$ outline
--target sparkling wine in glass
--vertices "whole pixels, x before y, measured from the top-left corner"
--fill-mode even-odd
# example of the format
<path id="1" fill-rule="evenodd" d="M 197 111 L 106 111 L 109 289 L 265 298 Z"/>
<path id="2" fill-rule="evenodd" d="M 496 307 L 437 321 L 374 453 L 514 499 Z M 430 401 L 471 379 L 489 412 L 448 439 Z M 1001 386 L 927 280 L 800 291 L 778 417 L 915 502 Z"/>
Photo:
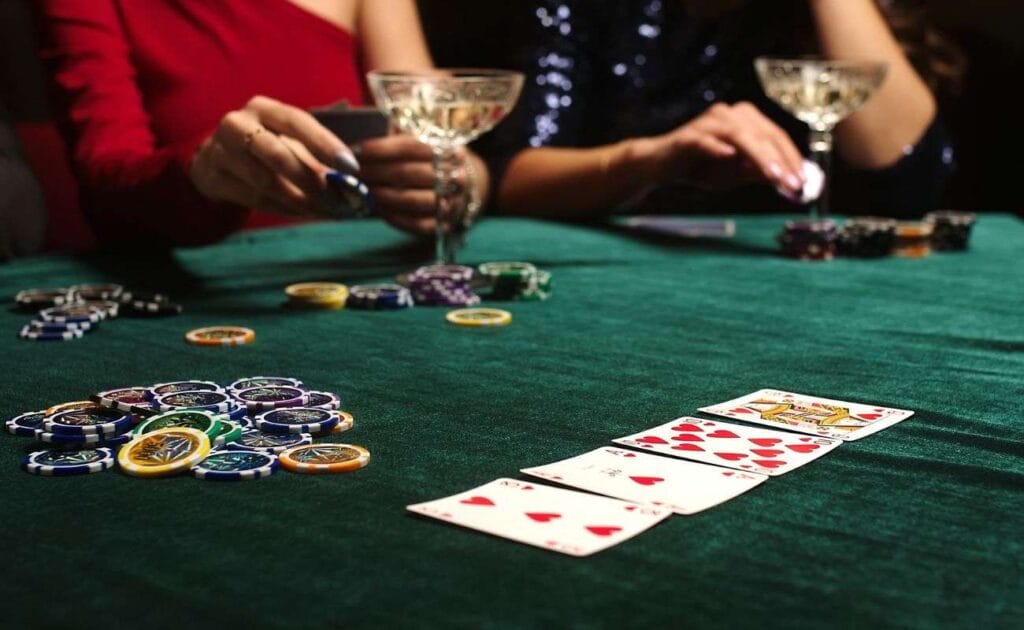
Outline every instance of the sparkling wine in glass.
<path id="1" fill-rule="evenodd" d="M 439 69 L 416 72 L 373 71 L 368 74 L 368 81 L 378 106 L 401 130 L 411 134 L 432 149 L 435 181 L 436 257 L 440 264 L 453 264 L 458 247 L 472 219 L 467 215 L 468 195 L 457 182 L 457 172 L 462 165 L 457 153 L 459 149 L 489 131 L 507 115 L 518 99 L 523 83 L 523 75 L 512 71 L 473 69 Z"/>
<path id="2" fill-rule="evenodd" d="M 825 188 L 816 204 L 811 204 L 811 219 L 828 216 L 831 181 L 831 161 L 833 146 L 833 130 L 837 124 L 864 105 L 883 83 L 889 66 L 882 62 L 849 61 L 814 58 L 785 59 L 761 57 L 755 60 L 755 67 L 762 86 L 768 97 L 794 116 L 809 126 L 811 156 L 825 174 Z"/>

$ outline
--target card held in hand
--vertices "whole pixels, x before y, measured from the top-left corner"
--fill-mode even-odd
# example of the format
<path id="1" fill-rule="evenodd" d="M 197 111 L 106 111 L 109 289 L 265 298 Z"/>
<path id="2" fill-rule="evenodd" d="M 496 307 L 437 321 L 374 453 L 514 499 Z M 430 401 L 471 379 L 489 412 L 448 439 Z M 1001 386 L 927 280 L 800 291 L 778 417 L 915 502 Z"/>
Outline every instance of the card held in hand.
<path id="1" fill-rule="evenodd" d="M 514 479 L 502 478 L 468 491 L 438 500 L 406 506 L 411 512 L 534 546 L 574 556 L 587 556 L 625 541 L 655 525 L 670 515 L 670 510 L 649 505 L 643 505 Z"/>
<path id="2" fill-rule="evenodd" d="M 565 485 L 630 501 L 663 507 L 682 515 L 694 514 L 725 502 L 753 488 L 767 480 L 767 475 L 730 470 L 698 463 L 676 460 L 614 447 L 603 447 L 582 455 L 543 466 L 521 469 L 525 474 Z"/>

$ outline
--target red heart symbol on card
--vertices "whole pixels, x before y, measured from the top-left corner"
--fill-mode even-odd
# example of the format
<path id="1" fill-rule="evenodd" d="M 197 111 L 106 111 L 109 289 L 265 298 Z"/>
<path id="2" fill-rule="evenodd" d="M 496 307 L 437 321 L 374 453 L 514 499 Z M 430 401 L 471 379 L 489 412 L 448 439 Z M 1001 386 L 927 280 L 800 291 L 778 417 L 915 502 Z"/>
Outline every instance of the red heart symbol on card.
<path id="1" fill-rule="evenodd" d="M 680 434 L 682 435 L 677 435 L 670 438 L 674 441 L 701 442 L 704 441 L 701 437 L 696 435 L 690 434 Z"/>
<path id="2" fill-rule="evenodd" d="M 652 444 L 668 444 L 668 442 L 660 438 L 653 436 L 648 436 L 635 440 L 639 443 Z"/>
<path id="3" fill-rule="evenodd" d="M 632 506 L 627 506 L 625 509 L 628 511 L 633 511 L 637 509 L 637 506 L 636 506 L 630 505 Z"/>
<path id="4" fill-rule="evenodd" d="M 632 453 L 628 453 L 623 456 L 623 457 L 628 458 L 635 458 L 636 456 L 636 454 Z"/>
<path id="5" fill-rule="evenodd" d="M 819 448 L 819 446 L 815 444 L 797 444 L 795 445 L 787 445 L 786 447 L 792 451 L 799 453 L 809 453 Z"/>
<path id="6" fill-rule="evenodd" d="M 776 449 L 752 449 L 751 452 L 756 455 L 763 457 L 770 458 L 775 457 L 784 453 L 784 451 Z"/>
<path id="7" fill-rule="evenodd" d="M 703 448 L 695 444 L 681 444 L 670 447 L 674 450 L 687 451 L 697 451 L 702 452 L 705 450 Z"/>
<path id="8" fill-rule="evenodd" d="M 748 440 L 757 445 L 765 447 L 770 447 L 783 441 L 778 438 L 753 438 Z"/>
<path id="9" fill-rule="evenodd" d="M 744 413 L 746 414 L 753 413 L 749 410 L 741 407 L 739 408 L 735 408 L 730 410 L 730 412 L 735 413 Z"/>
<path id="10" fill-rule="evenodd" d="M 880 414 L 858 414 L 854 416 L 866 420 L 877 420 L 883 416 Z"/>
<path id="11" fill-rule="evenodd" d="M 605 537 L 622 530 L 622 527 L 612 526 L 587 526 L 586 529 L 595 535 Z"/>
<path id="12" fill-rule="evenodd" d="M 782 460 L 753 460 L 753 463 L 763 467 L 771 469 L 780 467 L 786 465 L 786 462 Z"/>
<path id="13" fill-rule="evenodd" d="M 460 501 L 460 503 L 469 505 L 490 506 L 496 505 L 490 500 L 485 497 L 479 496 L 476 496 Z"/>
<path id="14" fill-rule="evenodd" d="M 656 477 L 630 476 L 630 479 L 636 483 L 645 486 L 651 486 L 664 481 L 664 478 Z"/>
<path id="15" fill-rule="evenodd" d="M 532 490 L 535 488 L 532 486 L 528 485 L 522 487 L 521 490 Z"/>
<path id="16" fill-rule="evenodd" d="M 715 455 L 719 457 L 728 461 L 735 461 L 749 457 L 748 455 L 741 453 L 715 453 Z"/>
<path id="17" fill-rule="evenodd" d="M 731 471 L 722 473 L 723 475 L 724 476 L 729 477 L 734 475 L 735 474 Z"/>
<path id="18" fill-rule="evenodd" d="M 525 513 L 527 517 L 537 522 L 545 523 L 558 518 L 561 518 L 561 515 L 556 513 Z"/>
<path id="19" fill-rule="evenodd" d="M 724 429 L 720 429 L 708 434 L 708 437 L 715 438 L 738 438 L 739 436 L 732 432 Z"/>
<path id="20" fill-rule="evenodd" d="M 686 432 L 703 432 L 698 426 L 691 423 L 684 423 L 673 427 L 669 430 L 675 431 Z"/>

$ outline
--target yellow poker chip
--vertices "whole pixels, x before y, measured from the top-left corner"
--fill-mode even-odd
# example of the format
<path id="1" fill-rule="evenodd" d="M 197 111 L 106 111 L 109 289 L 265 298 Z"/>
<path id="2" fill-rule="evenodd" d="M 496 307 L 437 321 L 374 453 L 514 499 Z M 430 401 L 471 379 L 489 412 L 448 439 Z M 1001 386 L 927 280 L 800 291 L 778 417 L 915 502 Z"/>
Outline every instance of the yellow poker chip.
<path id="1" fill-rule="evenodd" d="M 205 433 L 197 429 L 181 427 L 172 427 L 156 430 L 140 435 L 120 449 L 117 460 L 120 467 L 127 474 L 138 477 L 163 477 L 182 473 L 187 471 L 200 462 L 208 455 L 211 449 L 210 439 Z"/>
<path id="2" fill-rule="evenodd" d="M 252 343 L 255 339 L 255 331 L 248 328 L 233 326 L 213 326 L 191 330 L 185 334 L 185 339 L 190 343 L 202 346 L 232 346 Z"/>
<path id="3" fill-rule="evenodd" d="M 339 309 L 344 307 L 350 291 L 346 285 L 336 283 L 320 282 L 310 282 L 290 285 L 284 290 L 292 305 L 299 306 L 322 308 L 335 308 Z"/>
<path id="4" fill-rule="evenodd" d="M 283 451 L 279 456 L 280 466 L 290 472 L 312 474 L 340 473 L 349 472 L 363 468 L 370 462 L 370 452 L 362 446 L 333 443 L 322 443 L 294 447 Z"/>
<path id="5" fill-rule="evenodd" d="M 510 324 L 512 320 L 512 314 L 504 310 L 488 308 L 468 308 L 451 311 L 446 314 L 446 320 L 451 323 L 456 325 L 477 327 L 494 326 L 505 326 Z"/>
<path id="6" fill-rule="evenodd" d="M 73 401 L 59 404 L 48 408 L 44 411 L 45 416 L 50 416 L 67 411 L 94 408 L 98 408 L 101 406 L 92 401 Z"/>
<path id="7" fill-rule="evenodd" d="M 354 424 L 354 419 L 352 415 L 344 411 L 337 411 L 339 418 L 339 422 L 331 431 L 331 433 L 342 433 L 351 429 Z"/>

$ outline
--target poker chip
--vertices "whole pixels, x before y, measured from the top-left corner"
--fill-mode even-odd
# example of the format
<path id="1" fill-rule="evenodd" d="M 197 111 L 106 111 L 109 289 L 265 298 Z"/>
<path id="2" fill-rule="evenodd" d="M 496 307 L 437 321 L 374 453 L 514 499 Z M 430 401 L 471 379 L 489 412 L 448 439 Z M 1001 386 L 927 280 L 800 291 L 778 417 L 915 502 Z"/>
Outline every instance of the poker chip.
<path id="1" fill-rule="evenodd" d="M 506 326 L 510 324 L 512 320 L 512 314 L 505 310 L 486 308 L 473 308 L 450 311 L 446 315 L 446 320 L 454 325 L 473 327 L 485 327 Z"/>
<path id="2" fill-rule="evenodd" d="M 370 310 L 398 310 L 414 306 L 413 296 L 407 288 L 394 284 L 380 284 L 376 285 L 359 285 L 351 287 L 346 307 L 357 309 Z"/>
<path id="3" fill-rule="evenodd" d="M 59 333 L 76 330 L 87 332 L 99 325 L 87 321 L 83 322 L 63 322 L 65 323 L 50 322 L 38 319 L 34 319 L 28 325 L 33 331 L 40 332 Z"/>
<path id="4" fill-rule="evenodd" d="M 103 283 L 97 284 L 82 284 L 74 285 L 69 288 L 69 293 L 81 300 L 85 301 L 100 300 L 106 301 L 118 298 L 124 292 L 124 288 L 121 284 Z"/>
<path id="5" fill-rule="evenodd" d="M 224 445 L 227 450 L 256 450 L 274 453 L 280 453 L 291 448 L 312 444 L 312 436 L 308 434 L 269 434 L 254 428 L 244 430 L 238 440 Z"/>
<path id="6" fill-rule="evenodd" d="M 344 411 L 339 411 L 339 421 L 337 425 L 335 425 L 331 432 L 333 434 L 342 433 L 351 429 L 354 425 L 354 419 L 352 415 Z"/>
<path id="7" fill-rule="evenodd" d="M 287 407 L 303 407 L 308 401 L 308 394 L 300 388 L 284 386 L 265 386 L 263 387 L 253 387 L 235 391 L 233 394 L 236 400 L 245 405 L 246 410 L 251 413 L 266 411 Z"/>
<path id="8" fill-rule="evenodd" d="M 218 434 L 213 439 L 212 444 L 214 448 L 218 448 L 235 441 L 240 437 L 243 431 L 243 427 L 240 423 L 230 420 L 220 419 Z"/>
<path id="9" fill-rule="evenodd" d="M 82 401 L 75 401 L 67 402 L 52 406 L 45 410 L 45 415 L 50 416 L 55 415 L 61 412 L 76 409 L 94 408 L 98 405 L 90 400 L 84 400 Z"/>
<path id="10" fill-rule="evenodd" d="M 178 315 L 182 313 L 184 309 L 182 305 L 176 303 L 166 302 L 154 302 L 139 300 L 134 300 L 126 302 L 122 302 L 121 311 L 123 315 L 137 317 L 164 317 Z"/>
<path id="11" fill-rule="evenodd" d="M 92 305 L 68 304 L 70 305 L 57 306 L 44 309 L 39 312 L 39 317 L 42 321 L 57 323 L 73 323 L 86 322 L 94 324 L 106 318 L 106 311 L 102 308 Z"/>
<path id="12" fill-rule="evenodd" d="M 264 478 L 274 473 L 279 467 L 278 457 L 274 454 L 253 450 L 224 450 L 209 454 L 203 461 L 192 468 L 192 473 L 196 478 L 211 480 L 250 480 Z"/>
<path id="13" fill-rule="evenodd" d="M 340 408 L 341 404 L 340 398 L 334 394 L 329 392 L 311 391 L 308 394 L 308 401 L 305 406 L 312 408 L 318 408 L 330 410 L 336 410 Z"/>
<path id="14" fill-rule="evenodd" d="M 147 397 L 151 400 L 155 400 L 161 396 L 174 393 L 200 391 L 223 392 L 223 388 L 215 382 L 200 380 L 187 380 L 185 381 L 176 381 L 157 384 L 147 388 L 146 393 Z"/>
<path id="15" fill-rule="evenodd" d="M 234 346 L 252 343 L 255 339 L 255 331 L 248 328 L 233 326 L 213 326 L 190 330 L 185 336 L 186 340 L 194 345 L 207 346 Z"/>
<path id="16" fill-rule="evenodd" d="M 908 222 L 898 222 L 896 229 L 896 240 L 892 252 L 894 256 L 906 258 L 921 258 L 929 256 L 932 252 L 932 246 L 931 239 L 935 228 L 935 224 L 925 221 L 910 221 Z"/>
<path id="17" fill-rule="evenodd" d="M 228 391 L 238 391 L 258 387 L 278 386 L 287 387 L 292 387 L 301 390 L 305 388 L 303 382 L 297 379 L 284 377 L 260 376 L 254 376 L 236 380 L 227 387 Z"/>
<path id="18" fill-rule="evenodd" d="M 84 335 L 84 331 L 80 329 L 70 329 L 62 332 L 54 331 L 44 331 L 25 325 L 18 334 L 21 339 L 37 341 L 67 341 L 81 339 Z"/>
<path id="19" fill-rule="evenodd" d="M 971 232 L 977 218 L 976 213 L 948 210 L 940 210 L 927 213 L 924 220 L 933 225 L 933 233 L 931 239 L 933 247 L 936 251 L 961 251 L 967 249 Z"/>
<path id="20" fill-rule="evenodd" d="M 211 412 L 198 409 L 186 409 L 162 413 L 145 419 L 134 428 L 133 433 L 136 436 L 167 428 L 188 428 L 202 431 L 212 440 L 221 433 L 222 420 L 218 416 Z"/>
<path id="21" fill-rule="evenodd" d="M 44 411 L 31 412 L 24 413 L 6 421 L 5 426 L 7 432 L 13 435 L 21 437 L 35 437 L 36 430 L 42 429 L 44 419 L 47 417 Z"/>
<path id="22" fill-rule="evenodd" d="M 489 299 L 504 300 L 541 301 L 550 299 L 552 289 L 551 273 L 541 270 L 531 263 L 516 261 L 482 263 L 478 268 L 478 275 L 481 279 L 482 284 L 490 288 Z"/>
<path id="23" fill-rule="evenodd" d="M 87 307 L 92 307 L 99 310 L 103 313 L 103 317 L 100 319 L 112 319 L 118 317 L 120 310 L 120 303 L 113 301 L 102 301 L 97 300 L 93 301 L 81 301 L 76 303 L 76 306 Z"/>
<path id="24" fill-rule="evenodd" d="M 211 449 L 211 443 L 207 434 L 200 430 L 183 427 L 174 427 L 154 430 L 137 436 L 120 450 L 117 457 L 118 466 L 127 474 L 139 477 L 158 477 L 174 475 L 187 471 L 207 457 Z"/>
<path id="25" fill-rule="evenodd" d="M 35 439 L 44 442 L 56 445 L 72 446 L 77 445 L 89 445 L 97 447 L 110 446 L 119 446 L 128 443 L 133 438 L 132 434 L 128 433 L 109 435 L 99 434 L 75 435 L 55 433 L 40 429 L 35 432 Z"/>
<path id="26" fill-rule="evenodd" d="M 255 427 L 267 433 L 322 433 L 332 430 L 339 422 L 339 417 L 337 413 L 327 410 L 302 407 L 275 409 L 259 414 L 254 420 Z"/>
<path id="27" fill-rule="evenodd" d="M 828 261 L 834 258 L 836 252 L 837 226 L 831 219 L 798 221 L 788 221 L 783 232 L 778 238 L 782 253 L 786 256 L 806 261 Z"/>
<path id="28" fill-rule="evenodd" d="M 290 306 L 304 308 L 335 309 L 344 308 L 349 295 L 349 288 L 345 285 L 336 283 L 320 282 L 310 282 L 291 285 L 285 288 L 285 293 L 288 297 Z"/>
<path id="29" fill-rule="evenodd" d="M 161 411 L 170 411 L 178 409 L 198 409 L 218 413 L 224 413 L 233 408 L 233 402 L 230 396 L 226 393 L 218 391 L 181 391 L 158 396 L 152 404 Z"/>
<path id="30" fill-rule="evenodd" d="M 228 419 L 234 421 L 238 421 L 244 418 L 248 413 L 244 406 L 238 405 L 236 402 L 232 401 L 231 406 L 223 415 Z"/>
<path id="31" fill-rule="evenodd" d="M 131 415 L 123 411 L 99 406 L 86 408 L 63 411 L 45 418 L 41 429 L 55 434 L 70 435 L 93 435 L 108 436 L 122 433 L 130 428 L 132 421 Z"/>
<path id="32" fill-rule="evenodd" d="M 357 178 L 347 173 L 335 171 L 326 174 L 325 179 L 329 189 L 334 196 L 334 203 L 330 203 L 331 197 L 327 197 L 328 203 L 324 204 L 323 208 L 328 218 L 337 219 L 364 218 L 374 214 L 375 207 L 374 200 L 367 185 Z"/>
<path id="33" fill-rule="evenodd" d="M 280 466 L 290 472 L 312 474 L 339 473 L 349 472 L 363 468 L 370 462 L 370 452 L 363 447 L 355 445 L 332 443 L 324 443 L 301 446 L 290 448 L 280 453 Z"/>
<path id="34" fill-rule="evenodd" d="M 95 448 L 68 450 L 44 450 L 31 453 L 23 460 L 22 469 L 32 474 L 46 476 L 66 476 L 90 474 L 109 469 L 114 466 L 115 458 L 110 448 Z"/>
<path id="35" fill-rule="evenodd" d="M 100 392 L 92 397 L 100 406 L 106 407 L 128 412 L 132 412 L 136 405 L 148 404 L 149 400 L 147 394 L 148 389 L 140 387 L 128 387 Z"/>
<path id="36" fill-rule="evenodd" d="M 455 265 L 433 265 L 419 268 L 409 275 L 407 280 L 415 303 L 419 305 L 434 306 L 472 306 L 480 303 L 480 297 L 473 291 L 472 284 L 474 270 L 470 267 Z"/>
<path id="37" fill-rule="evenodd" d="M 837 235 L 836 250 L 838 255 L 845 256 L 867 258 L 874 258 L 888 256 L 891 252 L 896 239 L 896 230 L 897 222 L 893 219 L 866 216 L 849 218 Z"/>
<path id="38" fill-rule="evenodd" d="M 123 304 L 127 304 L 134 301 L 150 303 L 162 303 L 169 302 L 170 298 L 164 294 L 151 292 L 124 291 L 116 298 Z"/>
<path id="39" fill-rule="evenodd" d="M 65 288 L 57 288 L 55 289 L 30 289 L 19 291 L 15 297 L 15 301 L 19 308 L 26 310 L 37 311 L 41 309 L 65 305 L 74 302 L 76 298 Z"/>

